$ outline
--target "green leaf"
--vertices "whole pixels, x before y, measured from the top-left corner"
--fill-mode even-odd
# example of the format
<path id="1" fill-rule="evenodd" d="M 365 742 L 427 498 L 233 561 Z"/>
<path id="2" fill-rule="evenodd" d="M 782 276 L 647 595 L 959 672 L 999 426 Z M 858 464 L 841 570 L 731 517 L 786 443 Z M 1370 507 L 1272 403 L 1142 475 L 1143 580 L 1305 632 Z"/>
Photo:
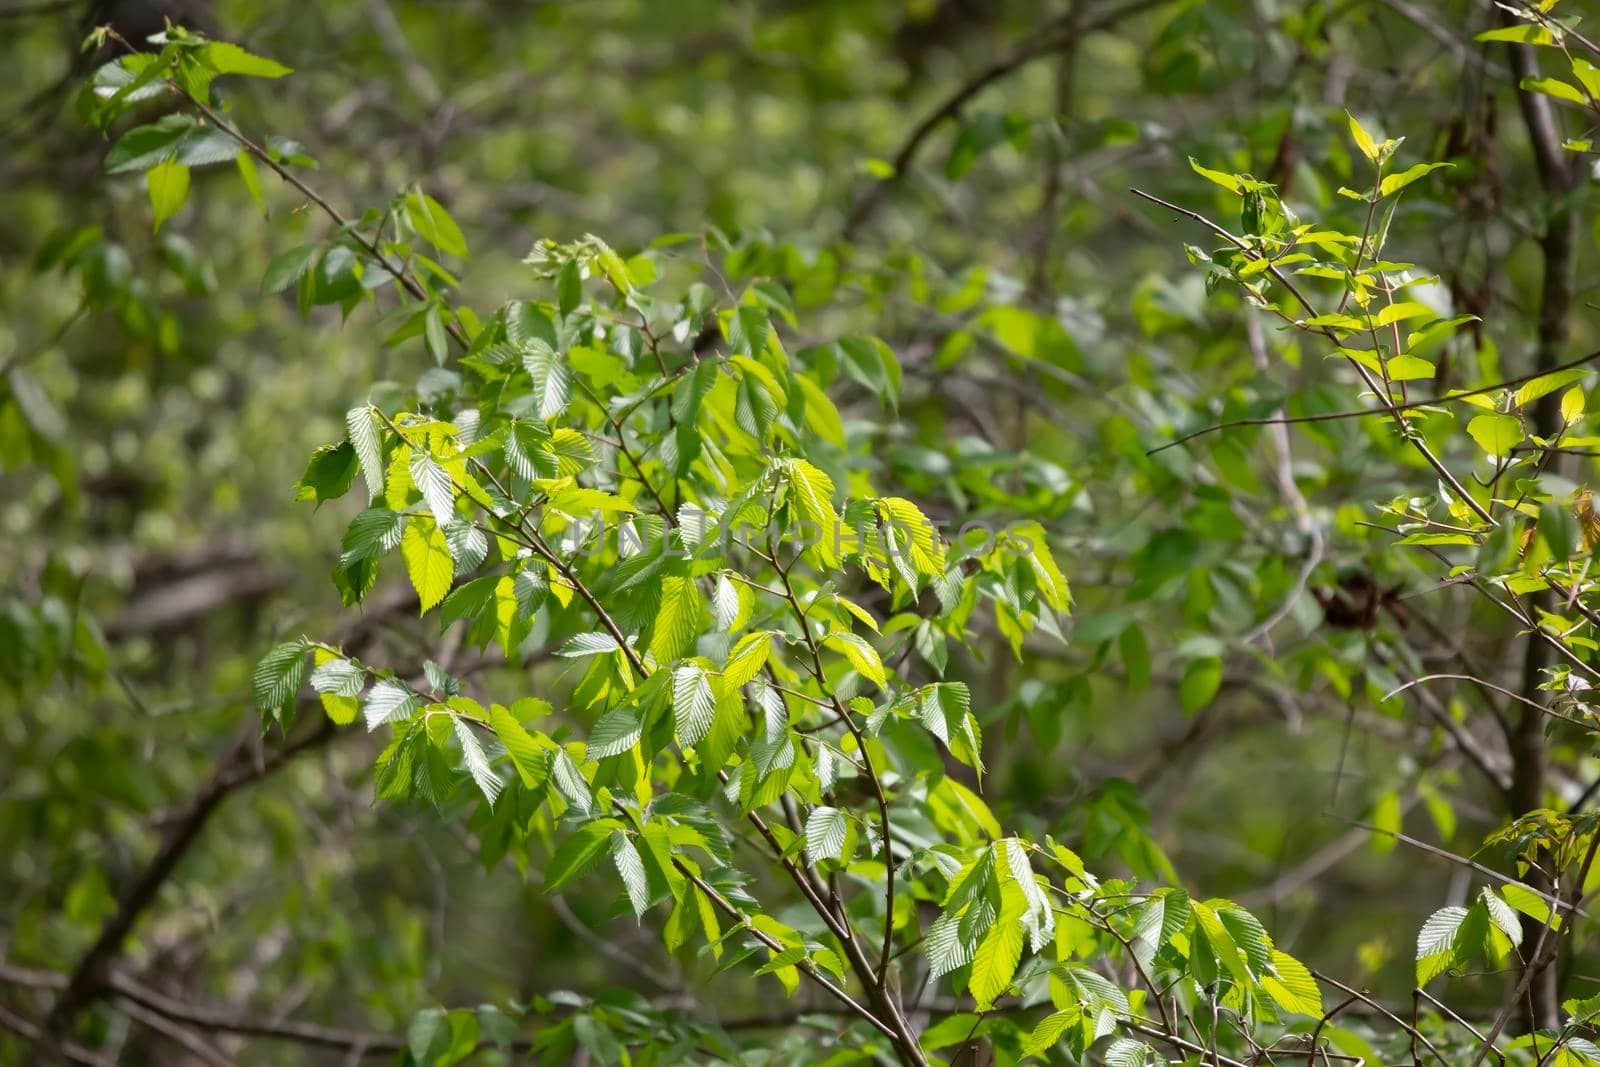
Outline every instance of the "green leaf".
<path id="1" fill-rule="evenodd" d="M 627 834 L 617 830 L 611 836 L 611 855 L 622 881 L 635 917 L 640 917 L 648 909 L 651 896 L 645 867 L 637 849 Z"/>
<path id="2" fill-rule="evenodd" d="M 799 518 L 814 527 L 815 543 L 812 550 L 824 567 L 835 567 L 839 564 L 838 547 L 838 516 L 832 503 L 833 483 L 827 475 L 803 459 L 794 459 L 787 462 L 789 487 Z"/>
<path id="3" fill-rule="evenodd" d="M 305 676 L 307 665 L 307 647 L 303 641 L 295 640 L 277 645 L 259 661 L 252 675 L 252 689 L 256 705 L 265 714 L 277 714 L 294 696 Z"/>
<path id="4" fill-rule="evenodd" d="M 903 555 L 909 552 L 910 560 L 917 573 L 929 577 L 942 575 L 945 569 L 945 555 L 943 543 L 934 525 L 912 501 L 896 497 L 886 497 L 876 500 L 883 522 L 894 535 L 897 543 L 889 550 Z"/>
<path id="5" fill-rule="evenodd" d="M 695 663 L 677 668 L 673 676 L 673 699 L 675 731 L 679 743 L 686 747 L 697 746 L 706 735 L 714 719 L 717 701 L 707 672 Z"/>
<path id="6" fill-rule="evenodd" d="M 301 245 L 278 255 L 269 264 L 263 276 L 261 288 L 264 293 L 274 293 L 282 291 L 297 283 L 307 272 L 316 258 L 318 250 L 316 245 Z M 350 415 L 361 412 L 370 417 L 370 410 L 363 407 L 351 410 Z"/>
<path id="7" fill-rule="evenodd" d="M 1353 115 L 1347 112 L 1347 119 L 1350 132 L 1358 147 L 1368 160 L 1377 163 L 1379 155 L 1379 149 L 1371 136 Z"/>
<path id="8" fill-rule="evenodd" d="M 1574 368 L 1568 370 L 1547 374 L 1531 380 L 1519 387 L 1514 396 L 1514 402 L 1517 407 L 1522 407 L 1585 377 L 1590 371 L 1585 368 Z"/>
<path id="9" fill-rule="evenodd" d="M 1398 322 L 1418 318 L 1432 318 L 1437 317 L 1433 309 L 1419 302 L 1400 302 L 1383 307 L 1373 319 L 1373 325 L 1380 328 Z"/>
<path id="10" fill-rule="evenodd" d="M 936 979 L 968 963 L 973 958 L 974 946 L 960 937 L 958 917 L 948 914 L 942 914 L 927 927 L 924 944 L 924 953 L 930 969 L 931 978 Z M 1021 935 L 1019 929 L 1018 933 L 1019 945 Z"/>
<path id="11" fill-rule="evenodd" d="M 314 452 L 297 486 L 299 500 L 315 500 L 319 504 L 343 496 L 352 486 L 359 464 L 354 448 L 347 440 L 337 445 L 321 447 Z"/>
<path id="12" fill-rule="evenodd" d="M 376 729 L 380 726 L 407 718 L 424 704 L 424 699 L 402 683 L 392 680 L 377 681 L 370 689 L 362 706 L 362 711 L 369 731 Z"/>
<path id="13" fill-rule="evenodd" d="M 1152 1047 L 1142 1042 L 1126 1037 L 1118 1037 L 1108 1045 L 1103 1055 L 1106 1067 L 1147 1067 L 1165 1062 Z"/>
<path id="14" fill-rule="evenodd" d="M 156 123 L 135 127 L 122 135 L 105 158 L 104 169 L 107 174 L 114 174 L 147 170 L 172 158 L 178 145 L 195 127 L 194 120 L 186 115 L 173 114 L 164 117 Z"/>
<path id="15" fill-rule="evenodd" d="M 409 464 L 409 471 L 413 483 L 421 494 L 439 527 L 448 526 L 454 519 L 455 487 L 449 473 L 424 452 L 417 451 L 412 454 Z"/>
<path id="16" fill-rule="evenodd" d="M 530 790 L 535 790 L 544 784 L 548 776 L 548 765 L 546 759 L 547 746 L 542 746 L 506 707 L 497 703 L 490 706 L 488 717 L 491 728 L 504 747 L 524 785 Z"/>
<path id="17" fill-rule="evenodd" d="M 1323 1013 L 1323 1009 L 1319 986 L 1307 968 L 1296 959 L 1274 948 L 1271 953 L 1271 972 L 1263 976 L 1261 984 L 1274 1001 L 1285 1010 L 1320 1019 Z"/>
<path id="18" fill-rule="evenodd" d="M 493 770 L 481 743 L 466 719 L 457 716 L 452 719 L 455 732 L 463 753 L 463 760 L 472 779 L 492 807 L 503 787 L 503 783 Z"/>
<path id="19" fill-rule="evenodd" d="M 419 597 L 421 608 L 420 614 L 424 614 L 441 601 L 450 590 L 454 577 L 454 563 L 445 538 L 437 524 L 422 520 L 409 522 L 402 537 L 401 550 L 409 578 Z"/>
<path id="20" fill-rule="evenodd" d="M 1560 413 L 1564 422 L 1570 424 L 1583 415 L 1586 407 L 1586 396 L 1583 390 L 1577 386 L 1566 392 L 1561 398 L 1560 407 Z"/>
<path id="21" fill-rule="evenodd" d="M 842 653 L 856 671 L 880 689 L 887 689 L 887 678 L 879 653 L 862 638 L 846 631 L 832 631 L 823 640 L 824 645 Z"/>
<path id="22" fill-rule="evenodd" d="M 1398 382 L 1418 380 L 1432 380 L 1436 374 L 1436 367 L 1426 360 L 1410 355 L 1399 355 L 1389 360 L 1385 367 L 1386 375 L 1391 382 Z"/>
<path id="23" fill-rule="evenodd" d="M 1513 947 L 1521 946 L 1523 936 L 1521 922 L 1515 910 L 1488 886 L 1483 886 L 1480 890 L 1479 896 L 1493 926 L 1507 937 Z"/>
<path id="24" fill-rule="evenodd" d="M 1536 528 L 1539 537 L 1549 549 L 1552 559 L 1557 562 L 1567 562 L 1582 550 L 1582 536 L 1578 520 L 1569 506 L 1553 499 L 1540 506 Z"/>
<path id="25" fill-rule="evenodd" d="M 292 69 L 273 60 L 251 54 L 237 45 L 229 42 L 213 41 L 203 46 L 201 53 L 204 61 L 219 74 L 238 74 L 246 76 L 266 78 L 278 78 L 292 73 Z"/>
<path id="26" fill-rule="evenodd" d="M 1535 45 L 1553 45 L 1554 41 L 1549 31 L 1543 26 L 1533 23 L 1525 23 L 1486 31 L 1476 34 L 1473 41 L 1482 42 L 1508 42 Z"/>
<path id="27" fill-rule="evenodd" d="M 257 166 L 253 156 L 247 150 L 239 150 L 234 157 L 236 166 L 249 194 L 265 216 L 268 212 L 261 185 Z"/>
<path id="28" fill-rule="evenodd" d="M 1237 195 L 1243 195 L 1243 184 L 1240 176 L 1206 168 L 1200 164 L 1191 156 L 1189 160 L 1190 165 L 1195 173 Z"/>
<path id="29" fill-rule="evenodd" d="M 1458 906 L 1447 906 L 1434 912 L 1425 923 L 1419 932 L 1416 951 L 1416 978 L 1418 986 L 1425 986 L 1431 979 L 1449 968 L 1453 955 L 1455 940 L 1468 914 L 1468 909 Z"/>
<path id="30" fill-rule="evenodd" d="M 638 711 L 631 707 L 621 707 L 606 713 L 596 722 L 588 742 L 587 754 L 591 758 L 596 759 L 619 755 L 633 747 L 640 740 L 642 725 Z"/>
<path id="31" fill-rule="evenodd" d="M 1222 677 L 1222 665 L 1219 658 L 1208 657 L 1189 661 L 1179 683 L 1180 704 L 1185 712 L 1192 714 L 1207 706 L 1214 699 L 1220 688 Z"/>
<path id="32" fill-rule="evenodd" d="M 662 579 L 661 601 L 652 631 L 650 649 L 658 664 L 664 664 L 680 658 L 693 651 L 698 637 L 706 623 L 706 611 L 702 594 L 693 577 L 668 575 Z"/>
<path id="33" fill-rule="evenodd" d="M 1569 83 L 1555 77 L 1523 77 L 1518 86 L 1524 91 L 1539 93 L 1557 99 L 1582 106 L 1586 104 L 1586 98 L 1578 88 Z"/>
<path id="34" fill-rule="evenodd" d="M 153 227 L 156 231 L 181 208 L 187 198 L 190 181 L 189 167 L 171 161 L 158 164 L 146 171 L 146 183 L 153 214 Z"/>
<path id="35" fill-rule="evenodd" d="M 806 849 L 813 861 L 824 859 L 841 860 L 848 829 L 848 819 L 844 812 L 832 807 L 818 806 L 813 808 L 805 824 Z"/>
<path id="36" fill-rule="evenodd" d="M 383 555 L 400 545 L 407 517 L 399 513 L 382 508 L 369 508 L 359 513 L 351 522 L 342 539 L 342 561 L 347 562 Z"/>
<path id="37" fill-rule="evenodd" d="M 772 637 L 769 631 L 758 631 L 746 635 L 738 641 L 730 652 L 723 673 L 724 686 L 737 687 L 747 684 L 759 675 L 769 658 Z"/>
<path id="38" fill-rule="evenodd" d="M 1394 835 L 1402 829 L 1402 814 L 1398 791 L 1391 789 L 1384 792 L 1375 804 L 1372 815 L 1372 823 L 1378 832 L 1372 835 L 1372 845 L 1375 852 L 1382 853 L 1390 852 L 1396 847 L 1397 839 Z"/>
<path id="39" fill-rule="evenodd" d="M 407 218 L 418 234 L 441 251 L 465 259 L 469 253 L 464 236 L 453 218 L 434 198 L 425 194 L 411 193 L 406 198 Z"/>
<path id="40" fill-rule="evenodd" d="M 1037 1057 L 1053 1047 L 1070 1030 L 1077 1026 L 1081 1017 L 1081 1011 L 1076 1006 L 1049 1014 L 1037 1024 L 1024 1043 L 1022 1052 L 1024 1057 Z"/>
<path id="41" fill-rule="evenodd" d="M 569 837 L 557 850 L 545 872 L 545 889 L 546 893 L 557 892 L 590 870 L 609 851 L 611 834 L 623 828 L 621 823 L 615 819 L 603 818 L 589 822 Z"/>
<path id="42" fill-rule="evenodd" d="M 551 778 L 561 796 L 578 811 L 587 814 L 593 810 L 594 800 L 589 785 L 571 756 L 563 746 L 554 750 L 551 765 Z"/>
<path id="43" fill-rule="evenodd" d="M 532 379 L 536 409 L 540 419 L 549 420 L 561 414 L 570 402 L 572 386 L 572 373 L 570 367 L 547 342 L 534 337 L 523 345 L 523 364 Z"/>
<path id="44" fill-rule="evenodd" d="M 1467 431 L 1483 450 L 1492 456 L 1503 457 L 1510 455 L 1513 448 L 1523 440 L 1524 434 L 1520 420 L 1512 415 L 1486 414 L 1474 417 L 1468 424 Z"/>
<path id="45" fill-rule="evenodd" d="M 619 651 L 620 647 L 612 636 L 605 632 L 589 632 L 575 635 L 558 651 L 557 655 L 570 658 L 577 658 Z"/>
<path id="46" fill-rule="evenodd" d="M 969 990 L 980 1010 L 985 1010 L 1008 989 L 1020 961 L 1024 942 L 1024 932 L 1020 923 L 1009 913 L 1009 909 L 1003 909 L 1001 914 L 981 940 L 973 957 Z"/>
<path id="47" fill-rule="evenodd" d="M 369 491 L 369 499 L 377 499 L 384 491 L 384 471 L 377 416 L 371 408 L 363 406 L 350 409 L 346 416 L 348 439 L 355 451 Z"/>
<path id="48" fill-rule="evenodd" d="M 1379 190 L 1381 196 L 1388 196 L 1393 194 L 1436 170 L 1453 166 L 1449 162 L 1417 163 L 1404 171 L 1386 176 L 1381 180 Z"/>

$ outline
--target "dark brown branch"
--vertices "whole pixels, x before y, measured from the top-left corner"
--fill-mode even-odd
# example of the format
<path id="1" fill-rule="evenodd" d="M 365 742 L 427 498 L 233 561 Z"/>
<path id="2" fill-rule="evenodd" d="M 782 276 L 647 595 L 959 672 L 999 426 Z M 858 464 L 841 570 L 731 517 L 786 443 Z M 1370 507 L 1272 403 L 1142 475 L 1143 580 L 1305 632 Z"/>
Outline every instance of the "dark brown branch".
<path id="1" fill-rule="evenodd" d="M 892 174 L 870 185 L 851 207 L 841 234 L 844 239 L 851 240 L 880 204 L 886 193 L 905 178 L 926 140 L 945 123 L 958 117 L 969 101 L 987 87 L 1037 59 L 1075 45 L 1081 35 L 1108 29 L 1123 20 L 1160 4 L 1165 0 L 1132 0 L 1124 5 L 1099 12 L 1078 23 L 1074 22 L 1075 10 L 1051 20 L 1036 31 L 1031 41 L 1018 46 L 1005 56 L 985 67 L 950 93 L 914 127 L 891 159 Z"/>
<path id="2" fill-rule="evenodd" d="M 79 960 L 42 1026 L 47 1040 L 63 1034 L 79 1012 L 96 999 L 98 988 L 110 963 L 120 954 L 124 942 L 225 799 L 236 790 L 268 776 L 298 756 L 326 745 L 338 732 L 331 720 L 324 717 L 294 740 L 286 740 L 264 757 L 258 755 L 254 723 L 247 724 L 233 743 L 220 755 L 213 771 L 190 800 L 164 820 L 161 843 L 150 860 L 118 898 L 116 908 L 89 949 Z M 358 622 L 349 635 L 352 639 L 372 632 L 387 615 L 415 601 L 409 595 L 376 608 Z M 299 701 L 308 709 L 316 705 L 316 697 L 310 694 Z"/>
<path id="3" fill-rule="evenodd" d="M 13 1032 L 26 1039 L 38 1044 L 43 1040 L 44 1033 L 42 1029 L 12 1011 L 4 1005 L 0 1005 L 0 1026 Z M 116 1063 L 78 1045 L 68 1042 L 63 1042 L 56 1044 L 63 1056 L 70 1061 L 89 1067 L 119 1067 Z"/>

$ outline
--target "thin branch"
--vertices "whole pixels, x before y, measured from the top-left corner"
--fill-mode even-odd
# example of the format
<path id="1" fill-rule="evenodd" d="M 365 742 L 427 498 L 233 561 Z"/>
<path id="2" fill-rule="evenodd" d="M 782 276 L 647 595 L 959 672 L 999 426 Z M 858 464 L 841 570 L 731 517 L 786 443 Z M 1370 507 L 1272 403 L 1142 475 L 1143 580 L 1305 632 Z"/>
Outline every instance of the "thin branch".
<path id="1" fill-rule="evenodd" d="M 1035 31 L 1033 38 L 981 70 L 951 92 L 911 130 L 891 159 L 892 172 L 889 176 L 870 185 L 851 207 L 841 234 L 845 240 L 852 239 L 876 209 L 889 189 L 904 180 L 925 142 L 946 122 L 957 118 L 968 102 L 985 88 L 1039 58 L 1076 45 L 1081 35 L 1108 29 L 1123 20 L 1160 4 L 1166 0 L 1132 0 L 1124 5 L 1103 11 L 1075 24 L 1075 10 L 1053 19 Z"/>
<path id="2" fill-rule="evenodd" d="M 1187 433 L 1146 451 L 1146 455 L 1154 455 L 1198 437 L 1233 428 L 1253 426 L 1280 426 L 1337 421 L 1385 414 L 1396 415 L 1405 412 L 1454 402 L 1516 386 L 1541 377 L 1586 365 L 1600 358 L 1600 349 L 1568 362 L 1470 390 L 1397 404 L 1302 416 L 1278 416 L 1238 419 L 1215 424 Z"/>
<path id="3" fill-rule="evenodd" d="M 1439 673 L 1422 676 L 1405 683 L 1385 694 L 1384 701 L 1412 687 L 1435 680 L 1453 680 L 1466 681 L 1485 689 L 1491 690 L 1534 709 L 1559 721 L 1574 725 L 1581 725 L 1568 717 L 1560 715 L 1548 707 L 1506 688 L 1471 675 L 1451 673 Z"/>
<path id="4" fill-rule="evenodd" d="M 703 880 L 680 859 L 674 855 L 673 863 L 713 904 L 774 953 L 781 953 L 785 947 L 774 938 L 754 926 L 747 917 L 718 891 Z M 808 959 L 797 964 L 799 970 L 854 1013 L 897 1044 L 902 1040 L 900 1035 L 839 987 L 821 974 Z"/>
<path id="5" fill-rule="evenodd" d="M 93 944 L 80 958 L 43 1024 L 43 1032 L 49 1038 L 63 1033 L 77 1013 L 95 999 L 97 987 L 109 964 L 120 954 L 124 942 L 223 802 L 236 790 L 272 774 L 298 756 L 326 745 L 338 733 L 332 721 L 323 716 L 314 727 L 294 740 L 281 743 L 268 757 L 259 757 L 254 723 L 247 724 L 235 741 L 219 758 L 211 775 L 190 800 L 164 821 L 162 841 L 156 852 L 118 898 L 115 912 L 106 920 Z M 357 623 L 346 637 L 371 633 L 383 618 L 415 600 L 410 595 L 371 612 Z M 316 696 L 307 694 L 299 702 L 309 708 L 316 704 Z"/>
<path id="6" fill-rule="evenodd" d="M 0 1025 L 37 1045 L 45 1041 L 45 1031 L 0 1003 Z M 85 1067 L 119 1067 L 116 1063 L 78 1045 L 68 1042 L 58 1042 L 57 1046 L 66 1058 Z"/>
<path id="7" fill-rule="evenodd" d="M 1497 526 L 1498 522 L 1461 484 L 1424 441 L 1408 435 L 1407 440 L 1459 499 L 1490 526 Z M 1259 258 L 1263 255 L 1254 250 L 1228 230 L 1200 213 L 1183 208 L 1135 188 L 1130 190 L 1134 195 L 1196 221 L 1252 257 Z M 1300 305 L 1310 316 L 1317 316 L 1317 310 L 1299 289 L 1270 261 L 1266 270 Z M 1374 394 L 1383 392 L 1369 369 L 1356 360 L 1346 359 Z M 1316 330 L 1338 347 L 1342 348 L 1341 339 L 1327 326 Z M 1403 429 L 1405 424 L 1399 415 L 1394 415 L 1396 421 Z"/>
<path id="8" fill-rule="evenodd" d="M 1486 877 L 1506 885 L 1514 885 L 1535 895 L 1556 910 L 1576 910 L 1587 918 L 1587 913 L 1557 897 L 1541 891 L 1525 883 L 1487 867 L 1469 858 L 1431 844 L 1398 831 L 1384 829 L 1358 820 L 1347 820 L 1354 826 L 1372 833 L 1384 835 L 1423 851 L 1472 870 Z"/>

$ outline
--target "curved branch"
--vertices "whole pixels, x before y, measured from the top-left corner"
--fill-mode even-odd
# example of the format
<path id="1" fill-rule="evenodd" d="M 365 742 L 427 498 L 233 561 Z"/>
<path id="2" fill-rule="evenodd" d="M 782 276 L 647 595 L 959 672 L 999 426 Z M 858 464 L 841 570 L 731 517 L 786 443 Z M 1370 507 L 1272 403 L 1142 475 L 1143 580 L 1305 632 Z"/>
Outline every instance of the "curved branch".
<path id="1" fill-rule="evenodd" d="M 1075 45 L 1081 35 L 1107 29 L 1119 22 L 1160 4 L 1166 0 L 1132 0 L 1122 6 L 1103 11 L 1074 25 L 1075 8 L 1051 20 L 1037 30 L 1032 41 L 1018 46 L 1005 56 L 982 69 L 950 93 L 912 129 L 891 159 L 892 174 L 868 187 L 857 199 L 848 213 L 841 235 L 845 240 L 852 239 L 881 203 L 887 191 L 902 181 L 929 137 L 946 122 L 957 118 L 969 101 L 984 89 L 1033 61 Z"/>

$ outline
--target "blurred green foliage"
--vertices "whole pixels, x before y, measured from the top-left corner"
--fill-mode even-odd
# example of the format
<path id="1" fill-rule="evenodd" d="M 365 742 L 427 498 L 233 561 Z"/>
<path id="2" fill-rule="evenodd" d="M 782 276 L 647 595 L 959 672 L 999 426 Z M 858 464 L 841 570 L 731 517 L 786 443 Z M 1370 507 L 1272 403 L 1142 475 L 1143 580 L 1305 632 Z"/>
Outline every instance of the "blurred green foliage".
<path id="1" fill-rule="evenodd" d="M 1583 423 L 1584 369 L 1541 391 L 1496 390 L 1406 419 L 1320 417 L 1376 405 L 1330 336 L 1293 330 L 1240 294 L 1265 280 L 1198 221 L 1130 194 L 1131 186 L 1246 235 L 1282 235 L 1280 209 L 1347 237 L 1382 228 L 1386 278 L 1427 313 L 1399 324 L 1376 369 L 1411 401 L 1533 376 L 1597 348 L 1591 136 L 1596 91 L 1581 26 L 1552 48 L 1539 24 L 1485 3 L 1070 0 L 1062 3 L 362 2 L 301 4 L 98 2 L 0 6 L 8 84 L 0 98 L 0 512 L 0 885 L 0 1007 L 36 1026 L 164 854 L 175 853 L 64 1032 L 118 1062 L 344 1063 L 354 1033 L 393 1039 L 373 1054 L 438 1062 L 518 1062 L 496 1040 L 546 1040 L 545 1054 L 752 1062 L 850 1062 L 858 1041 L 816 993 L 661 947 L 660 920 L 634 925 L 616 878 L 598 874 L 554 901 L 540 890 L 558 842 L 553 823 L 514 843 L 467 790 L 448 811 L 372 801 L 382 734 L 329 728 L 306 693 L 289 728 L 261 735 L 251 677 L 270 648 L 304 633 L 401 673 L 461 654 L 471 627 L 413 620 L 411 583 L 392 565 L 358 610 L 330 577 L 362 490 L 327 502 L 302 486 L 312 451 L 343 441 L 352 405 L 445 404 L 462 389 L 444 325 L 457 302 L 488 320 L 507 299 L 558 300 L 523 257 L 601 235 L 641 286 L 683 296 L 672 354 L 693 349 L 707 312 L 757 292 L 785 348 L 836 404 L 844 447 L 828 449 L 840 496 L 904 495 L 947 524 L 1037 522 L 1072 585 L 1074 609 L 1059 638 L 977 614 L 967 642 L 915 628 L 893 668 L 964 681 L 983 743 L 982 799 L 1008 832 L 1063 842 L 1099 875 L 1234 900 L 1258 913 L 1277 946 L 1412 1020 L 1420 956 L 1466 972 L 1427 987 L 1485 1030 L 1518 980 L 1492 877 L 1384 834 L 1395 830 L 1551 893 L 1543 873 L 1580 866 L 1596 765 L 1583 667 L 1594 655 L 1587 565 L 1596 430 Z M 330 222 L 310 198 L 257 167 L 258 198 L 206 122 L 182 130 L 184 172 L 147 179 L 126 130 L 190 113 L 163 96 L 138 101 L 110 132 L 96 131 L 93 82 L 121 51 L 94 26 L 141 44 L 168 18 L 296 68 L 281 80 L 220 79 L 215 103 L 319 196 L 369 230 L 388 208 L 442 253 L 425 275 L 443 299 L 432 319 L 325 246 Z M 976 1016 L 964 985 L 906 989 L 930 1056 L 1016 1058 L 1050 991 L 1041 975 L 1010 1015 Z M 1593 992 L 1591 931 L 1581 922 L 1529 984 L 1508 1035 L 1559 1026 L 1578 1064 Z M 583 675 L 553 653 L 572 631 L 545 618 L 510 661 L 476 663 L 467 690 L 484 705 L 534 695 L 566 707 Z M 250 1020 L 290 1018 L 342 1031 L 321 1044 L 199 1029 L 206 1053 L 165 1032 L 105 974 Z M 1410 1037 L 1358 1002 L 1332 1029 L 1343 1054 L 1403 1057 Z M 1414 1024 L 1449 1063 L 1473 1061 L 1474 1036 L 1426 1004 Z M 1393 168 L 1449 163 L 1369 205 L 1377 144 L 1402 137 Z M 1139 981 L 1086 931 L 1056 932 L 1066 958 L 1091 957 L 1125 990 Z M 1529 512 L 1493 534 L 1427 465 L 1420 443 L 1494 513 Z M 1471 574 L 1546 629 L 1550 642 L 1460 579 Z M 0 1059 L 35 1063 L 14 1025 Z M 1441 960 L 1414 937 L 1444 922 Z M 1472 953 L 1448 956 L 1482 912 Z M 1541 590 L 1556 565 L 1574 595 Z M 441 230 L 418 189 L 460 227 Z M 1518 931 L 1527 954 L 1545 924 Z"/>

